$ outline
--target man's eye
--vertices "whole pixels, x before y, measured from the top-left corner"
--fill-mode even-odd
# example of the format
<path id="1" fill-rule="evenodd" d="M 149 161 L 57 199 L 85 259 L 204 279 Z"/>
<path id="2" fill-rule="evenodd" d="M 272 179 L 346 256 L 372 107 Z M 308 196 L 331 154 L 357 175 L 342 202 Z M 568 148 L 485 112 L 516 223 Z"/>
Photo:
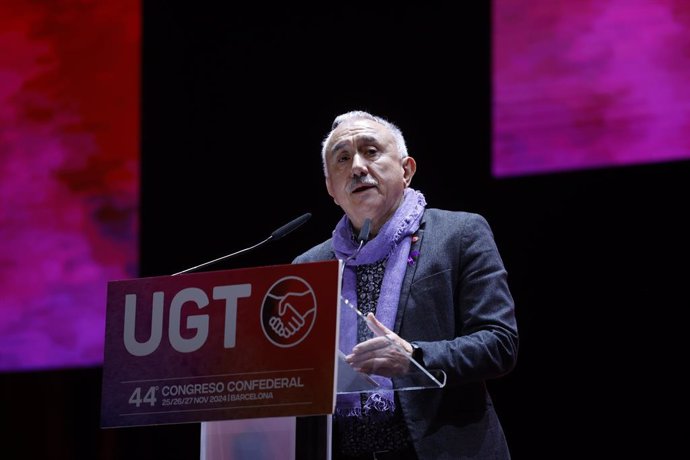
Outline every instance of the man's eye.
<path id="1" fill-rule="evenodd" d="M 343 154 L 337 157 L 337 162 L 339 163 L 346 162 L 349 160 L 350 156 L 349 154 Z"/>

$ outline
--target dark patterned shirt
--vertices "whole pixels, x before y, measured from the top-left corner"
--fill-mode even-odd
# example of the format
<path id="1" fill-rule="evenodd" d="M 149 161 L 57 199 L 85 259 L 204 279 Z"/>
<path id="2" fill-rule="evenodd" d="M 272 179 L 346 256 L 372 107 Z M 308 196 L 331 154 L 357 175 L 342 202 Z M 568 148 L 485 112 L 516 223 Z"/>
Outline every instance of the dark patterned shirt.
<path id="1" fill-rule="evenodd" d="M 392 451 L 404 448 L 410 444 L 409 434 L 397 402 L 394 412 L 380 412 L 373 410 L 363 410 L 361 416 L 346 416 L 334 415 L 334 422 L 340 442 L 340 452 L 346 455 L 354 456 L 372 452 L 387 451 Z M 356 267 L 357 290 L 357 301 L 358 309 L 365 315 L 370 312 L 375 313 L 385 271 L 386 259 L 367 265 L 360 265 Z M 358 342 L 362 341 L 371 336 L 371 332 L 364 321 L 358 321 Z M 367 393 L 360 394 L 363 408 L 371 394 Z"/>

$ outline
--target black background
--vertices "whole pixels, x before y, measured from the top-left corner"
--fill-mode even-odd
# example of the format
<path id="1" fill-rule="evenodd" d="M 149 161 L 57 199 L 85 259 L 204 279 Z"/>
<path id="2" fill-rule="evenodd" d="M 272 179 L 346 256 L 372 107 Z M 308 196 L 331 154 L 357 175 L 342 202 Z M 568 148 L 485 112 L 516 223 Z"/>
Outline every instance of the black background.
<path id="1" fill-rule="evenodd" d="M 148 2 L 144 4 L 142 108 L 141 276 L 166 275 L 257 243 L 278 227 L 308 211 L 314 215 L 308 223 L 283 239 L 220 264 L 213 269 L 283 264 L 328 236 L 342 213 L 326 194 L 320 162 L 320 143 L 336 114 L 361 108 L 386 117 L 400 126 L 419 168 L 411 186 L 425 193 L 429 206 L 482 213 L 490 221 L 505 263 L 516 304 L 522 346 L 515 371 L 489 384 L 515 459 L 635 457 L 670 458 L 683 434 L 675 419 L 684 416 L 685 327 L 688 243 L 687 200 L 688 162 L 597 169 L 498 180 L 491 177 L 491 54 L 489 1 L 443 7 L 396 5 L 393 9 L 348 3 L 337 6 L 279 6 L 264 4 L 240 8 L 209 2 Z M 199 459 L 199 425 L 192 424 L 106 429 L 99 428 L 101 368 L 90 368 L 0 375 L 2 443 L 10 458 Z"/>

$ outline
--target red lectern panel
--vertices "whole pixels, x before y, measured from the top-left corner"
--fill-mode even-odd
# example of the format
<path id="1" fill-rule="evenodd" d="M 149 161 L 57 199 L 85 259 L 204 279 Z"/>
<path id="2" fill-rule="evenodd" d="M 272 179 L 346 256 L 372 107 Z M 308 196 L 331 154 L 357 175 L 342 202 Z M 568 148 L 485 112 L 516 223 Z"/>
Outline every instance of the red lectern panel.
<path id="1" fill-rule="evenodd" d="M 339 261 L 294 264 L 114 281 L 108 283 L 105 350 L 102 389 L 101 427 L 112 427 L 252 418 L 328 414 L 333 412 L 335 393 L 334 377 L 339 303 Z"/>

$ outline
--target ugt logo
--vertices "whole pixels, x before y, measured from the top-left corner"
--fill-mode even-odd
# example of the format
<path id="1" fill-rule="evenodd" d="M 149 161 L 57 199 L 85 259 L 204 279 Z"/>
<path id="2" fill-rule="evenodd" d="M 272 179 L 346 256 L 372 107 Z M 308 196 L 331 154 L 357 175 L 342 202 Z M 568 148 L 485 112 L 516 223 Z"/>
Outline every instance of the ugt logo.
<path id="1" fill-rule="evenodd" d="M 289 276 L 279 280 L 270 287 L 263 300 L 261 311 L 261 325 L 264 333 L 268 340 L 275 345 L 284 348 L 295 346 L 307 337 L 315 322 L 317 310 L 316 297 L 310 285 L 300 277 Z"/>

